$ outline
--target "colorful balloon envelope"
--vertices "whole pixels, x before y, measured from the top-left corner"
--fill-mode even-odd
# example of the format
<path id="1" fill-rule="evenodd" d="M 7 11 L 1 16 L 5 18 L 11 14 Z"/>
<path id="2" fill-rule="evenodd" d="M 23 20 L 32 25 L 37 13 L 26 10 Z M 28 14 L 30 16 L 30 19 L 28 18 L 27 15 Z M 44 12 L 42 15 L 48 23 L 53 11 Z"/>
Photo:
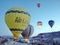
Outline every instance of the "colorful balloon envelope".
<path id="1" fill-rule="evenodd" d="M 48 24 L 49 24 L 51 28 L 53 27 L 54 23 L 54 21 L 53 20 L 49 20 Z"/>
<path id="2" fill-rule="evenodd" d="M 32 25 L 28 25 L 28 27 L 21 33 L 25 40 L 28 41 L 29 37 L 33 34 L 34 30 L 33 26 Z"/>
<path id="3" fill-rule="evenodd" d="M 5 15 L 5 19 L 6 23 L 10 30 L 13 34 L 14 35 L 14 39 L 17 39 L 23 31 L 24 30 L 26 29 L 29 24 L 30 20 L 30 15 L 29 14 L 25 9 L 21 8 L 12 8 L 8 10 Z"/>
<path id="4" fill-rule="evenodd" d="M 40 21 L 39 22 L 38 20 L 37 25 L 40 29 L 42 26 L 42 22 Z"/>

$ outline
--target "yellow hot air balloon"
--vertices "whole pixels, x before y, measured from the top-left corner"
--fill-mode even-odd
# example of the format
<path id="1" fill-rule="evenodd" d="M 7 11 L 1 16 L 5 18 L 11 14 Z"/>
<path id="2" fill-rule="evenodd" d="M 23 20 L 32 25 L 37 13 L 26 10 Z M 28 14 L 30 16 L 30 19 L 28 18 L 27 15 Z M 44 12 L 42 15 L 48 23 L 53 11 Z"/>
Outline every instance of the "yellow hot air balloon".
<path id="1" fill-rule="evenodd" d="M 30 16 L 28 12 L 29 11 L 24 10 L 26 9 L 20 8 L 12 8 L 8 10 L 5 15 L 5 20 L 7 25 L 13 34 L 14 35 L 14 39 L 17 39 L 23 31 L 24 30 L 26 29 L 29 24 L 30 20 Z"/>

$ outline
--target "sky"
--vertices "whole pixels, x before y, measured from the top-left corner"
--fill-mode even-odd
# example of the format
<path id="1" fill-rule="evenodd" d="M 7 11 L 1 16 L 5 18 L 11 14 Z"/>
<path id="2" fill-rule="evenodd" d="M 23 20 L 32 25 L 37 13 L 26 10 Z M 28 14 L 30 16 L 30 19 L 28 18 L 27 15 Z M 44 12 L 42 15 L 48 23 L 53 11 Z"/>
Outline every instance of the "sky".
<path id="1" fill-rule="evenodd" d="M 0 36 L 5 35 L 12 35 L 11 31 L 10 31 L 5 22 L 5 14 L 7 10 L 14 7 L 17 7 L 26 8 L 24 9 L 28 10 L 29 13 L 31 17 L 30 23 L 34 28 L 34 34 L 33 32 L 32 36 L 35 36 L 41 33 L 45 33 L 52 32 L 60 31 L 60 0 L 0 0 Z M 55 23 L 54 24 L 52 28 L 49 26 L 48 21 L 50 20 L 54 20 Z M 42 21 L 42 25 L 43 24 L 41 28 L 38 28 L 37 23 L 38 21 Z M 37 7 L 37 4 L 40 3 L 40 8 Z"/>

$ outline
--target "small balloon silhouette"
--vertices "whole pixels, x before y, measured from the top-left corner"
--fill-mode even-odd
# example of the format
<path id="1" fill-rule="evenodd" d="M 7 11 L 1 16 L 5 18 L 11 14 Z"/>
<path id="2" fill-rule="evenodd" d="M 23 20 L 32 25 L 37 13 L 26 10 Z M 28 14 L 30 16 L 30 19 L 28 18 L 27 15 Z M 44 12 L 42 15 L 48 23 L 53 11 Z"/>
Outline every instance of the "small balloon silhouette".
<path id="1" fill-rule="evenodd" d="M 49 24 L 51 28 L 53 27 L 54 23 L 54 21 L 53 20 L 49 20 L 48 24 Z"/>
<path id="2" fill-rule="evenodd" d="M 37 3 L 37 7 L 40 8 L 40 3 Z"/>

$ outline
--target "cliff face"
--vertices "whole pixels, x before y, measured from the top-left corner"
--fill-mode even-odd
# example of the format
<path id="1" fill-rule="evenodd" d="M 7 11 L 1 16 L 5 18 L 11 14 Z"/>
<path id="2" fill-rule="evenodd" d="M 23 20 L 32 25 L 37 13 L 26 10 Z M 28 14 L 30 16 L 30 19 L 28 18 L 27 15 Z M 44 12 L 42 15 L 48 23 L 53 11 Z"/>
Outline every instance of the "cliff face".
<path id="1" fill-rule="evenodd" d="M 60 41 L 60 31 L 56 32 L 46 33 L 41 33 L 34 37 L 32 37 L 31 42 L 32 43 L 38 44 L 37 43 L 41 44 L 52 45 L 57 43 L 57 41 L 59 45 Z"/>

